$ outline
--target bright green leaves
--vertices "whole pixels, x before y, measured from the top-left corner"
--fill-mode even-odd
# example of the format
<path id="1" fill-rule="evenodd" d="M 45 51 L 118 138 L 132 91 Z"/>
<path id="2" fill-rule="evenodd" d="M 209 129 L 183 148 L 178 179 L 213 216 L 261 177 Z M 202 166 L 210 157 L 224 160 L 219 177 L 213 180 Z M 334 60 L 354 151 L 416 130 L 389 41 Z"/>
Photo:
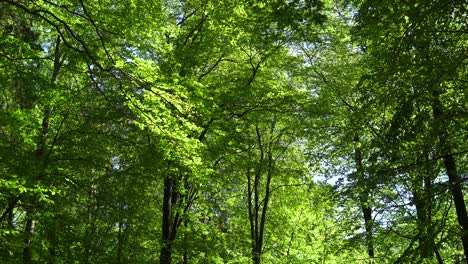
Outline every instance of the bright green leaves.
<path id="1" fill-rule="evenodd" d="M 27 191 L 25 187 L 24 186 L 26 182 L 24 178 L 18 178 L 17 176 L 13 175 L 3 175 L 3 177 L 0 181 L 0 190 L 5 193 L 23 193 Z M 4 174 L 4 173 L 5 172 L 1 173 Z"/>
<path id="2" fill-rule="evenodd" d="M 173 180 L 170 207 L 173 221 L 178 217 L 177 235 L 173 239 L 173 258 L 196 263 L 246 263 L 252 260 L 251 241 L 260 242 L 250 232 L 248 202 L 252 203 L 259 224 L 265 207 L 264 243 L 255 249 L 267 263 L 353 262 L 367 250 L 360 207 L 370 207 L 374 210 L 376 255 L 383 256 L 405 251 L 405 241 L 390 232 L 386 224 L 413 235 L 418 225 L 405 214 L 416 212 L 411 206 L 405 207 L 412 187 L 421 191 L 416 175 L 429 175 L 438 194 L 447 187 L 440 182 L 438 165 L 426 170 L 405 170 L 405 166 L 437 158 L 438 126 L 448 128 L 457 152 L 464 152 L 466 95 L 466 44 L 463 37 L 465 11 L 460 4 L 444 5 L 429 1 L 415 4 L 363 1 L 355 23 L 356 7 L 346 1 L 273 0 L 257 1 L 151 1 L 139 0 L 109 1 L 1 1 L 0 6 L 0 87 L 1 91 L 0 138 L 0 213 L 10 217 L 1 223 L 1 246 L 7 245 L 2 235 L 16 238 L 8 243 L 11 263 L 20 261 L 24 247 L 22 232 L 28 217 L 36 220 L 37 230 L 31 235 L 35 262 L 54 262 L 139 263 L 154 262 L 162 245 L 160 239 L 164 179 Z M 441 194 L 433 218 L 438 223 L 450 222 L 451 233 L 457 228 L 453 218 L 445 218 L 438 207 L 449 205 Z M 433 121 L 431 107 L 433 92 L 437 94 L 446 113 L 439 119 Z M 311 183 L 340 178 L 335 186 Z M 457 244 L 454 240 L 442 238 L 436 242 Z M 387 206 L 388 201 L 401 205 L 399 210 Z M 350 27 L 355 26 L 355 34 L 352 38 Z"/>

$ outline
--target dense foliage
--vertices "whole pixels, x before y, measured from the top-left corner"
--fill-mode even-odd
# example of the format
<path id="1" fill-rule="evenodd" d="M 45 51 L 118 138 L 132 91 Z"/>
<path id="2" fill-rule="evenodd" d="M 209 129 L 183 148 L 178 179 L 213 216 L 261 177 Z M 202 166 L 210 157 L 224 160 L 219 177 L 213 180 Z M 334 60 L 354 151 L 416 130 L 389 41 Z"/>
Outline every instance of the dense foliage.
<path id="1" fill-rule="evenodd" d="M 8 263 L 370 263 L 468 263 L 468 219 L 465 194 L 468 169 L 468 5 L 462 1 L 397 1 L 265 0 L 261 1 L 233 0 L 100 0 L 0 0 L 0 263 Z"/>

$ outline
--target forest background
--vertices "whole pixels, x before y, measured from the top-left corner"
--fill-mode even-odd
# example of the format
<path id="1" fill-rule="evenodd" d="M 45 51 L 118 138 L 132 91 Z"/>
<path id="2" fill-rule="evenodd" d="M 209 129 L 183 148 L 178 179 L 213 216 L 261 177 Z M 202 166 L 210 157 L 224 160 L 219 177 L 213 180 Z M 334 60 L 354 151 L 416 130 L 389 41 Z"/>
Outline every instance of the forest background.
<path id="1" fill-rule="evenodd" d="M 0 0 L 0 263 L 156 263 L 468 263 L 468 219 L 465 194 L 468 165 L 468 3 L 451 0 L 396 1 L 392 0 L 191 0 Z"/>

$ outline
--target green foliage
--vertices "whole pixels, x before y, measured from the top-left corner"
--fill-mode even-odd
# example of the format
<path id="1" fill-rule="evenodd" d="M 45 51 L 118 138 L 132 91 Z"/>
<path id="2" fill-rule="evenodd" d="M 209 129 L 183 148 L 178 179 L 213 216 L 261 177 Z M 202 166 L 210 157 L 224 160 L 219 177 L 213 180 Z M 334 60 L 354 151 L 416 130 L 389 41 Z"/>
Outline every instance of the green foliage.
<path id="1" fill-rule="evenodd" d="M 313 0 L 215 1 L 137 0 L 111 1 L 0 1 L 0 263 L 154 263 L 169 242 L 173 263 L 185 263 L 435 263 L 463 261 L 460 227 L 443 158 L 454 157 L 461 181 L 466 178 L 467 158 L 466 6 L 461 2 L 428 0 L 416 3 L 387 1 L 317 1 Z M 163 238 L 168 203 L 172 239 Z M 173 189 L 166 191 L 168 178 Z"/>

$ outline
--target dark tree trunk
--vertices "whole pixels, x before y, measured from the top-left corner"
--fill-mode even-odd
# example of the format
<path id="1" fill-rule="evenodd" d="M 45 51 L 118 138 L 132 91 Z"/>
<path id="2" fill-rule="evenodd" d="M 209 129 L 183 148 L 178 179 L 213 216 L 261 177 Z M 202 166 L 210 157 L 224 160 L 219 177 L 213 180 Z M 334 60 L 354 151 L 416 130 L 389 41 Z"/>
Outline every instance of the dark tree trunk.
<path id="1" fill-rule="evenodd" d="M 34 234 L 35 222 L 32 216 L 32 213 L 29 208 L 26 213 L 26 221 L 24 231 L 25 235 L 23 251 L 23 264 L 31 264 L 32 262 L 32 242 Z"/>
<path id="2" fill-rule="evenodd" d="M 183 264 L 188 264 L 189 262 L 189 253 L 188 242 L 189 244 L 187 233 L 185 233 L 184 236 L 184 241 L 183 258 Z M 189 222 L 188 218 L 185 218 L 184 221 L 184 226 L 187 231 L 188 226 L 188 222 Z"/>
<path id="3" fill-rule="evenodd" d="M 257 247 L 253 250 L 252 255 L 253 253 L 253 263 L 256 264 L 260 264 L 261 262 L 261 249 L 260 249 Z"/>
<path id="4" fill-rule="evenodd" d="M 436 246 L 434 246 L 434 252 L 436 256 L 437 262 L 438 260 L 438 264 L 444 264 L 443 260 Z"/>
<path id="5" fill-rule="evenodd" d="M 162 244 L 160 254 L 160 264 L 170 264 L 172 261 L 172 257 L 173 245 L 176 237 L 177 231 L 184 219 L 187 228 L 188 224 L 187 214 L 192 205 L 197 198 L 198 189 L 189 186 L 187 182 L 184 186 L 186 193 L 182 196 L 177 189 L 178 180 L 174 177 L 167 176 L 164 180 L 163 216 L 162 221 Z M 188 249 L 184 247 L 184 261 L 188 262 Z M 173 210 L 176 205 L 182 211 Z M 186 241 L 187 245 L 188 241 Z"/>
<path id="6" fill-rule="evenodd" d="M 465 259 L 468 259 L 468 216 L 465 204 L 464 199 L 463 193 L 461 185 L 462 181 L 458 173 L 454 157 L 451 155 L 444 155 L 444 163 L 446 170 L 446 172 L 449 178 L 450 188 L 454 201 L 456 211 L 459 225 L 462 229 L 462 233 L 461 237 L 464 250 Z"/>
<path id="7" fill-rule="evenodd" d="M 161 249 L 160 258 L 160 264 L 171 264 L 172 262 L 172 245 L 168 244 L 163 244 Z M 167 241 L 169 242 L 165 242 L 165 243 L 169 243 L 172 241 Z"/>
<path id="8" fill-rule="evenodd" d="M 177 202 L 177 197 L 176 184 L 175 180 L 171 177 L 166 177 L 164 180 L 164 189 L 163 208 L 162 231 L 162 245 L 160 255 L 160 264 L 170 264 L 172 261 L 172 248 L 176 233 L 176 225 L 173 220 L 174 217 L 172 208 Z"/>
<path id="9" fill-rule="evenodd" d="M 370 263 L 373 263 L 374 255 L 373 233 L 373 224 L 372 213 L 372 209 L 369 205 L 368 207 L 368 202 L 364 202 L 361 207 L 362 209 L 364 220 L 365 230 L 366 236 L 366 243 L 368 255 L 370 259 Z"/>
<path id="10" fill-rule="evenodd" d="M 455 206 L 458 222 L 462 230 L 461 238 L 464 250 L 465 259 L 468 261 L 468 216 L 464 199 L 464 195 L 462 189 L 462 180 L 457 171 L 457 168 L 454 156 L 452 154 L 452 147 L 448 139 L 448 131 L 441 125 L 444 121 L 444 115 L 445 115 L 442 104 L 439 99 L 439 95 L 435 92 L 433 95 L 432 109 L 436 126 L 435 129 L 439 137 L 439 149 L 443 157 L 443 161 L 448 179 L 449 177 L 450 190 L 452 194 Z"/>

